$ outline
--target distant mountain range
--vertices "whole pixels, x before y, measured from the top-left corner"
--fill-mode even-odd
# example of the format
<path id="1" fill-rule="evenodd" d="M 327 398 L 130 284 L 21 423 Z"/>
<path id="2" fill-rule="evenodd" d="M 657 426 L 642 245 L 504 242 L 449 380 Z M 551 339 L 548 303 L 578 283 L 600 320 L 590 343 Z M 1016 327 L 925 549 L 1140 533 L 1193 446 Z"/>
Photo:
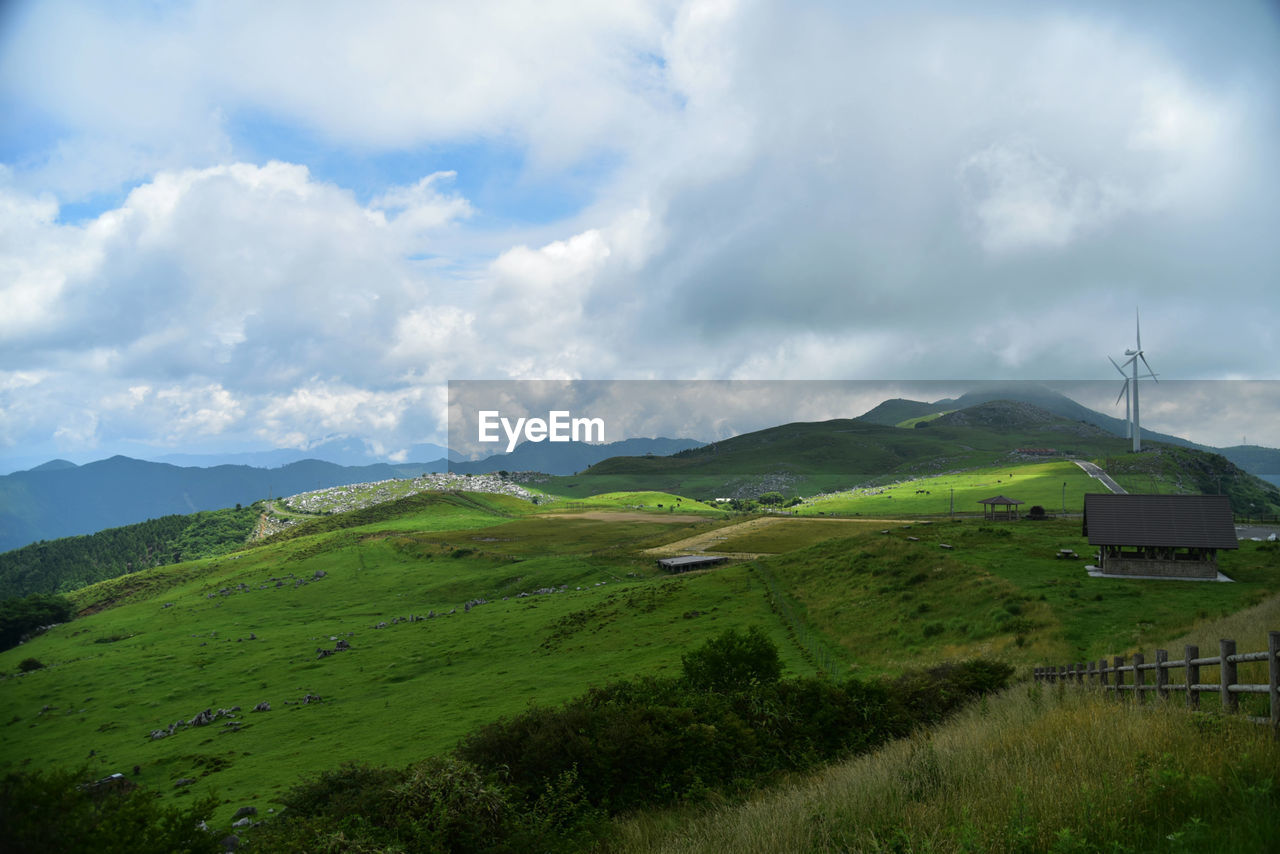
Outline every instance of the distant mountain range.
<path id="1" fill-rule="evenodd" d="M 89 533 L 164 516 L 225 508 L 269 497 L 279 497 L 333 486 L 415 476 L 449 470 L 450 462 L 442 457 L 424 463 L 345 465 L 314 459 L 296 460 L 271 468 L 241 464 L 221 464 L 209 467 L 185 466 L 119 456 L 79 466 L 66 460 L 52 460 L 29 470 L 0 477 L 0 553 L 34 542 Z M 699 445 L 695 440 L 631 439 L 599 446 L 580 443 L 523 443 L 512 452 L 479 461 L 451 464 L 458 473 L 535 470 L 553 474 L 572 474 L 608 456 L 671 453 Z M 325 452 L 335 455 L 363 453 L 360 443 L 329 443 Z M 272 451 L 245 457 L 270 461 L 296 452 Z M 420 446 L 442 452 L 438 445 Z M 205 459 L 197 455 L 179 459 Z"/>
<path id="2" fill-rule="evenodd" d="M 224 508 L 270 496 L 283 496 L 337 485 L 416 476 L 426 472 L 483 473 L 501 471 L 538 471 L 558 475 L 589 473 L 648 474 L 667 472 L 766 473 L 785 468 L 797 473 L 843 472 L 869 475 L 908 470 L 946 459 L 949 466 L 978 465 L 992 454 L 1006 452 L 1016 437 L 1018 447 L 1050 443 L 1085 454 L 1094 449 L 1121 454 L 1123 446 L 1114 440 L 1125 433 L 1125 422 L 1089 409 L 1047 387 L 1018 384 L 987 387 L 955 398 L 930 403 L 899 399 L 885 401 L 858 418 L 810 424 L 787 424 L 706 445 L 691 439 L 630 439 L 607 444 L 525 442 L 512 452 L 477 461 L 448 461 L 443 455 L 422 463 L 345 465 L 316 459 L 290 460 L 273 468 L 261 467 L 301 452 L 275 451 L 233 456 L 259 465 L 229 464 L 201 467 L 143 461 L 121 456 L 79 466 L 64 460 L 52 460 L 27 471 L 0 476 L 0 552 L 36 541 L 88 533 L 168 515 Z M 1214 450 L 1174 436 L 1143 431 L 1147 439 L 1221 454 L 1240 468 L 1275 483 L 1280 482 L 1280 450 L 1247 445 Z M 1028 408 L 989 407 L 983 418 L 1012 418 L 1016 430 L 1002 433 L 969 417 L 944 416 L 925 423 L 928 429 L 900 430 L 896 425 L 943 413 L 968 410 L 1000 400 L 1013 400 L 1061 418 L 1056 424 L 1027 422 Z M 368 457 L 364 443 L 340 438 L 319 448 L 339 460 Z M 227 458 L 176 454 L 171 459 L 189 462 Z M 445 450 L 437 445 L 416 446 L 433 453 Z"/>
<path id="3" fill-rule="evenodd" d="M 273 496 L 283 496 L 330 486 L 416 476 L 442 467 L 422 464 L 346 466 L 315 460 L 304 460 L 273 469 L 228 464 L 209 468 L 182 467 L 119 456 L 80 466 L 58 459 L 31 470 L 0 477 L 0 552 L 38 541 L 88 533 L 168 515 L 224 508 Z"/>
<path id="4" fill-rule="evenodd" d="M 363 466 L 381 463 L 395 464 L 384 457 L 375 455 L 362 440 L 342 436 L 307 449 L 275 449 L 266 451 L 214 454 L 169 454 L 158 457 L 153 461 L 182 466 L 209 467 L 223 465 L 246 465 L 256 467 L 274 468 L 305 460 L 318 460 L 345 466 Z M 427 461 L 442 460 L 440 471 L 444 470 L 444 460 L 456 458 L 445 447 L 431 443 L 423 443 L 410 446 L 403 457 L 408 460 Z"/>

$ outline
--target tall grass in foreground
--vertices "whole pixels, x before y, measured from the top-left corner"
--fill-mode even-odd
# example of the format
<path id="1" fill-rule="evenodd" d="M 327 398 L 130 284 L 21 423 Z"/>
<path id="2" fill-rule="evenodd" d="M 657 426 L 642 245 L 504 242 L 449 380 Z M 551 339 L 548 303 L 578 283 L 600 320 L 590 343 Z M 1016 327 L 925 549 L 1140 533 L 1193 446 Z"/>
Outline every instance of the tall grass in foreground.
<path id="1" fill-rule="evenodd" d="M 900 852 L 1182 852 L 1259 852 L 1280 850 L 1280 746 L 1266 728 L 1235 718 L 1189 712 L 1176 704 L 1138 706 L 1070 688 L 1023 685 L 979 702 L 931 733 L 890 744 L 878 752 L 825 770 L 788 789 L 710 811 L 649 813 L 617 825 L 616 852 L 720 852 L 837 851 Z"/>

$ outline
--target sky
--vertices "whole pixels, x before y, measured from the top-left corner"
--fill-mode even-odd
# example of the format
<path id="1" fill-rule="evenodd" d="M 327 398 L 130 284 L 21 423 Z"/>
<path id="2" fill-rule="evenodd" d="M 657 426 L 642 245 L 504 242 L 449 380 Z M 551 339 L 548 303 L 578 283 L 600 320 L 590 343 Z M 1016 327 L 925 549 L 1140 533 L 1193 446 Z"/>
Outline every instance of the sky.
<path id="1" fill-rule="evenodd" d="M 1068 379 L 1121 381 L 1107 360 L 1134 346 L 1138 310 L 1144 351 L 1161 380 L 1280 380 L 1280 8 L 1269 2 L 836 3 L 735 0 L 556 2 L 84 2 L 10 2 L 0 5 L 0 456 L 1 470 L 46 460 L 304 448 L 335 437 L 354 437 L 383 459 L 405 459 L 414 444 L 447 441 L 447 381 L 488 379 L 945 380 Z M 1217 418 L 1158 425 L 1208 444 L 1280 444 L 1280 420 L 1222 413 Z"/>

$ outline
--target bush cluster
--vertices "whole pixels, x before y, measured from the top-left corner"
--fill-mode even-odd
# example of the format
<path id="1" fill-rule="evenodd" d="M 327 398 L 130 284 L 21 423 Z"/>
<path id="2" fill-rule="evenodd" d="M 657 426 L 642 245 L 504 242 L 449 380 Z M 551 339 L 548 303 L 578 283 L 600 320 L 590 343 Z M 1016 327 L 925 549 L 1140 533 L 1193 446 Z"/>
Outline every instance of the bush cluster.
<path id="1" fill-rule="evenodd" d="M 75 613 L 74 605 L 61 595 L 33 594 L 25 597 L 16 597 L 0 600 L 0 652 L 17 646 L 29 635 L 44 626 L 71 621 Z"/>
<path id="2" fill-rule="evenodd" d="M 782 679 L 776 647 L 755 628 L 745 632 L 729 631 L 683 657 L 681 677 L 629 679 L 592 690 L 557 707 L 538 707 L 483 727 L 466 736 L 452 757 L 432 759 L 398 770 L 348 765 L 303 781 L 285 796 L 285 815 L 254 829 L 250 842 L 260 851 L 471 851 L 580 850 L 602 831 L 606 817 L 626 811 L 704 798 L 712 792 L 733 794 L 766 784 L 779 775 L 853 755 L 937 721 L 973 697 L 1005 686 L 1013 670 L 1006 665 L 982 660 L 942 666 L 889 681 Z"/>
<path id="3" fill-rule="evenodd" d="M 201 827 L 217 805 L 216 798 L 205 798 L 182 809 L 163 806 L 155 794 L 120 778 L 93 783 L 89 771 L 82 769 L 73 771 L 43 771 L 11 773 L 0 780 L 0 850 L 17 854 L 47 854 L 51 852 L 90 852 L 94 854 L 196 854 L 220 852 L 224 849 L 217 836 Z"/>

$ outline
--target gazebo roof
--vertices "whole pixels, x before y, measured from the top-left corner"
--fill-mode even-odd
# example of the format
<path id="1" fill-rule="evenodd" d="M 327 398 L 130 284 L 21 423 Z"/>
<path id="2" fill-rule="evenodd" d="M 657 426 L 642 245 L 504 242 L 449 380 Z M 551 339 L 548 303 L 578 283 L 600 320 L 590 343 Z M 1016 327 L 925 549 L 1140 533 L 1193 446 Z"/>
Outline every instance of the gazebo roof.
<path id="1" fill-rule="evenodd" d="M 1006 506 L 1019 505 L 1026 502 L 1006 497 L 1002 495 L 983 499 L 978 502 L 981 504 L 1002 505 Z"/>

